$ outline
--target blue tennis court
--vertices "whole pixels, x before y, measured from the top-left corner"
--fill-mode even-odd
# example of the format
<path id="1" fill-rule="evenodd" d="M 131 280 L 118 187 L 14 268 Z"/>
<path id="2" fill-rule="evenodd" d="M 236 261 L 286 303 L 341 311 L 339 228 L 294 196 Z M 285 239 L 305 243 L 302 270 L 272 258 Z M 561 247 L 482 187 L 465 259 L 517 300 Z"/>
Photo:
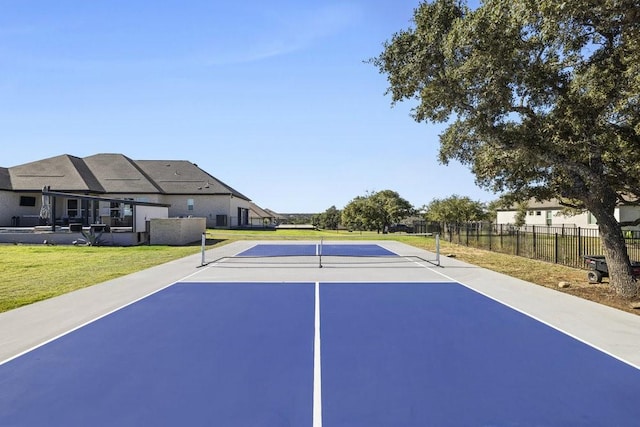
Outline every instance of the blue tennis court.
<path id="1" fill-rule="evenodd" d="M 0 426 L 141 426 L 368 426 L 568 426 L 635 425 L 640 416 L 640 370 L 459 284 L 451 282 L 302 282 L 179 282 L 0 365 Z"/>
<path id="2" fill-rule="evenodd" d="M 273 257 L 296 256 L 313 256 L 320 255 L 329 256 L 362 257 L 375 257 L 386 256 L 391 257 L 398 256 L 397 254 L 376 244 L 326 244 L 318 243 L 316 244 L 258 244 L 238 254 L 237 257 Z"/>

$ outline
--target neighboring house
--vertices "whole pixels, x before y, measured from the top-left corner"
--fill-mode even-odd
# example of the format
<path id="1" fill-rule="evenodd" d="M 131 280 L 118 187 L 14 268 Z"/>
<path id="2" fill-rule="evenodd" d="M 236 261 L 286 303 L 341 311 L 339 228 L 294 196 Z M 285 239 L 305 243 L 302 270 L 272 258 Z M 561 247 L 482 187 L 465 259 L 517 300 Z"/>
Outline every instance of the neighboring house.
<path id="1" fill-rule="evenodd" d="M 532 200 L 528 203 L 525 218 L 525 225 L 530 226 L 563 226 L 598 229 L 596 218 L 589 212 L 585 212 L 575 215 L 564 215 L 563 208 L 556 199 L 540 202 Z M 619 222 L 633 221 L 640 218 L 640 206 L 630 206 L 626 205 L 616 207 L 614 214 L 616 218 Z M 497 210 L 496 224 L 515 224 L 518 211 L 514 206 L 510 208 L 502 209 Z M 625 227 L 625 229 L 640 229 L 639 227 Z"/>
<path id="2" fill-rule="evenodd" d="M 42 222 L 40 215 L 43 204 L 42 192 L 45 187 L 51 191 L 115 199 L 108 202 L 100 202 L 98 209 L 91 209 L 87 200 L 70 197 L 58 201 L 55 207 L 54 218 L 64 226 L 71 221 L 85 224 L 106 223 L 112 226 L 129 226 L 131 219 L 131 206 L 126 200 L 164 204 L 168 205 L 169 217 L 205 217 L 207 227 L 234 227 L 248 225 L 251 203 L 248 197 L 220 181 L 193 163 L 183 160 L 132 160 L 121 154 L 97 154 L 92 156 L 81 158 L 69 155 L 62 155 L 8 168 L 0 168 L 0 226 L 34 226 Z"/>
<path id="3" fill-rule="evenodd" d="M 277 225 L 277 215 L 267 209 L 263 209 L 254 203 L 250 203 L 250 225 L 253 227 L 273 227 Z"/>
<path id="4" fill-rule="evenodd" d="M 275 225 L 277 225 L 281 223 L 286 219 L 285 216 L 282 215 L 270 209 L 266 208 L 264 210 L 272 217 Z"/>

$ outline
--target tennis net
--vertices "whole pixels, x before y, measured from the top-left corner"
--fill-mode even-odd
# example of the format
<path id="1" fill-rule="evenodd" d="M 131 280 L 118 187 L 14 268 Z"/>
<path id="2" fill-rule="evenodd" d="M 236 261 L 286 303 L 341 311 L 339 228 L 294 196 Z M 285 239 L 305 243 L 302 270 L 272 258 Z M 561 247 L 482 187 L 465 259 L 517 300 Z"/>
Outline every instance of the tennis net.
<path id="1" fill-rule="evenodd" d="M 440 251 L 439 236 L 435 235 L 435 252 L 429 252 L 394 242 L 374 242 L 370 243 L 350 242 L 327 242 L 323 240 L 316 242 L 261 242 L 253 243 L 249 246 L 232 255 L 218 257 L 208 261 L 205 257 L 204 244 L 202 254 L 202 265 L 210 265 L 236 267 L 264 266 L 316 267 L 321 268 L 327 266 L 380 267 L 393 267 L 401 265 L 408 266 L 440 265 Z"/>

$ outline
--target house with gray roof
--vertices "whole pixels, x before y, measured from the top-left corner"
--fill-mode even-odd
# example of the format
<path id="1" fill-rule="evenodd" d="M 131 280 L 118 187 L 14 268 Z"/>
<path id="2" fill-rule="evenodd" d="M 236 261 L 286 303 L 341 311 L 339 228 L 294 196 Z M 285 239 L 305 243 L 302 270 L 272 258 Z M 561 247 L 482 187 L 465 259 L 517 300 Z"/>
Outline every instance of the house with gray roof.
<path id="1" fill-rule="evenodd" d="M 57 201 L 49 221 L 53 220 L 63 225 L 78 223 L 85 225 L 101 223 L 113 226 L 131 226 L 132 202 L 151 203 L 167 205 L 169 217 L 204 217 L 208 228 L 220 227 L 227 228 L 249 225 L 251 201 L 248 197 L 201 169 L 194 163 L 184 160 L 133 160 L 122 154 L 103 153 L 81 158 L 66 154 L 8 168 L 0 168 L 0 226 L 33 226 L 42 224 L 43 190 L 71 194 Z M 97 206 L 93 206 L 89 197 L 82 196 L 89 196 L 103 198 Z"/>
<path id="2" fill-rule="evenodd" d="M 598 227 L 596 219 L 590 211 L 585 211 L 573 213 L 567 212 L 558 199 L 538 201 L 532 198 L 525 206 L 526 211 L 524 225 L 529 226 L 544 226 L 553 227 L 558 226 L 597 229 Z M 614 211 L 615 218 L 620 222 L 631 222 L 640 218 L 640 206 L 636 205 L 617 205 Z M 516 224 L 519 210 L 517 206 L 512 206 L 497 210 L 496 224 Z M 624 230 L 640 230 L 639 226 L 626 226 Z"/>

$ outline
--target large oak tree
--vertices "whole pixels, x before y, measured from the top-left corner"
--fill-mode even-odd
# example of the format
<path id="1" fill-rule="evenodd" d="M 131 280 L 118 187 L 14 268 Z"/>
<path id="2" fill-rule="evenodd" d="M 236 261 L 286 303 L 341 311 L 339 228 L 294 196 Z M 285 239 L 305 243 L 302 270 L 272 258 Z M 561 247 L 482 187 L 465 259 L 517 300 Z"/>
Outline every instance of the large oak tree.
<path id="1" fill-rule="evenodd" d="M 462 197 L 454 195 L 444 199 L 434 199 L 429 204 L 424 207 L 424 215 L 426 220 L 450 225 L 456 225 L 466 223 L 486 220 L 489 215 L 485 210 L 485 206 L 481 202 L 472 200 L 468 197 Z"/>
<path id="2" fill-rule="evenodd" d="M 391 190 L 384 190 L 382 191 L 370 193 L 365 196 L 359 196 L 355 198 L 346 205 L 342 211 L 342 224 L 359 230 L 376 230 L 379 232 L 388 228 L 391 224 L 399 221 L 415 213 L 413 206 L 396 192 Z"/>
<path id="3" fill-rule="evenodd" d="M 412 112 L 414 120 L 447 123 L 448 127 L 440 137 L 440 161 L 457 160 L 469 166 L 480 184 L 497 192 L 510 194 L 516 200 L 557 198 L 569 206 L 590 211 L 597 218 L 613 286 L 619 295 L 631 298 L 639 292 L 631 270 L 620 224 L 614 216 L 615 205 L 636 202 L 640 195 L 640 0 L 487 0 L 472 11 L 463 1 L 435 0 L 415 8 L 412 26 L 395 34 L 385 43 L 383 52 L 371 61 L 388 79 L 392 103 L 411 99 L 417 103 Z"/>

